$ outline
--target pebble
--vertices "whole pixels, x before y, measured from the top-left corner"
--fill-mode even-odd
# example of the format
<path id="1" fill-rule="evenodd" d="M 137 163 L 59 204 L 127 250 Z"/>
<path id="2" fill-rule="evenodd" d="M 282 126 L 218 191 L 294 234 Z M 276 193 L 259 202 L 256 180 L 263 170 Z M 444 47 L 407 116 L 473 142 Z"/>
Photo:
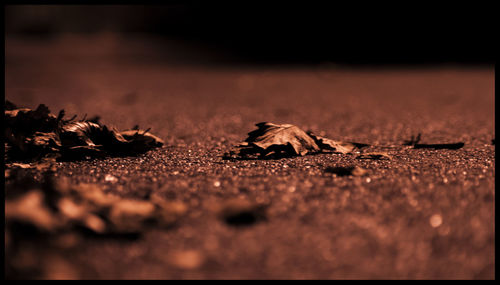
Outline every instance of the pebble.
<path id="1" fill-rule="evenodd" d="M 108 174 L 105 177 L 105 181 L 110 182 L 117 182 L 118 180 L 115 176 Z"/>
<path id="2" fill-rule="evenodd" d="M 442 216 L 438 214 L 435 214 L 430 217 L 429 222 L 432 227 L 436 228 L 440 226 L 441 226 L 443 219 L 442 221 Z"/>
<path id="3" fill-rule="evenodd" d="M 201 252 L 196 250 L 186 250 L 182 251 L 176 251 L 172 253 L 169 259 L 170 264 L 181 269 L 191 270 L 200 267 L 203 263 L 205 258 Z"/>

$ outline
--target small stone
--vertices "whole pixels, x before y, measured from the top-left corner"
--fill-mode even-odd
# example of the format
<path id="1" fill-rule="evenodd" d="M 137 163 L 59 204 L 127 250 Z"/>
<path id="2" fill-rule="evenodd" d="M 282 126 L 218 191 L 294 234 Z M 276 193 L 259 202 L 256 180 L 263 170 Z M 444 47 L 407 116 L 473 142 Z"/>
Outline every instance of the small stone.
<path id="1" fill-rule="evenodd" d="M 442 223 L 442 216 L 438 214 L 435 214 L 431 216 L 429 220 L 430 225 L 435 228 L 439 227 Z"/>
<path id="2" fill-rule="evenodd" d="M 118 180 L 115 176 L 108 174 L 105 177 L 105 181 L 110 182 L 117 182 Z"/>
<path id="3" fill-rule="evenodd" d="M 186 250 L 182 251 L 176 251 L 171 254 L 169 260 L 170 264 L 181 269 L 192 270 L 200 267 L 203 263 L 205 259 L 203 254 L 197 250 Z"/>

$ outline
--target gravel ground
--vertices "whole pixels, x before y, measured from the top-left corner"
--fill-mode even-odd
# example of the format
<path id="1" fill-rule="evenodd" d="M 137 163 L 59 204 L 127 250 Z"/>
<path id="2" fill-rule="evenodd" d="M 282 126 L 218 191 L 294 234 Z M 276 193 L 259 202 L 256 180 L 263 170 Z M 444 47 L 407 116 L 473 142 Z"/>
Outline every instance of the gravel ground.
<path id="1" fill-rule="evenodd" d="M 7 278 L 181 279 L 193 278 L 234 279 L 337 279 L 341 278 L 412 279 L 493 279 L 495 275 L 495 193 L 494 70 L 491 66 L 476 67 L 458 66 L 379 68 L 357 68 L 333 65 L 282 67 L 178 64 L 168 48 L 153 48 L 138 41 L 102 37 L 85 39 L 73 38 L 35 42 L 6 39 L 5 92 L 7 100 L 32 108 L 43 102 L 55 113 L 63 107 L 69 116 L 76 114 L 100 115 L 103 123 L 123 129 L 139 124 L 165 140 L 165 146 L 136 157 L 58 163 L 57 176 L 69 178 L 73 182 L 98 183 L 117 195 L 140 199 L 155 191 L 170 200 L 183 201 L 188 207 L 187 213 L 174 228 L 147 230 L 136 238 L 102 237 L 71 234 L 55 239 L 39 239 L 26 244 L 38 254 L 34 257 L 13 256 L 5 265 L 17 266 L 19 271 L 7 271 Z M 220 157 L 232 146 L 244 140 L 255 124 L 263 121 L 292 124 L 330 138 L 378 145 L 372 149 L 387 151 L 393 160 L 358 160 L 355 155 L 323 154 L 274 160 L 224 160 Z M 217 215 L 216 206 L 232 198 L 242 198 L 267 206 L 264 219 L 249 220 L 245 225 L 229 223 Z M 420 132 L 424 143 L 450 143 L 462 141 L 466 146 L 457 150 L 412 149 L 402 146 L 403 142 Z M 331 166 L 359 166 L 369 170 L 366 176 L 337 176 L 324 170 Z M 22 268 L 41 268 L 38 275 L 23 273 Z M 104 179 L 109 174 L 117 179 Z"/>

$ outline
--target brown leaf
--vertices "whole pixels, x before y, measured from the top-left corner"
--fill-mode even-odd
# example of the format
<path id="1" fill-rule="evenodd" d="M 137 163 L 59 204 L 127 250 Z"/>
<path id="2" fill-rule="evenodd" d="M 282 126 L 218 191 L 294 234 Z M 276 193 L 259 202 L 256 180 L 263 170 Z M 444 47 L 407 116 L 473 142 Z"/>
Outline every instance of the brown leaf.
<path id="1" fill-rule="evenodd" d="M 312 138 L 302 130 L 296 126 L 289 124 L 285 124 L 279 125 L 267 122 L 255 124 L 258 128 L 258 129 L 248 133 L 248 138 L 241 144 L 225 156 L 227 157 L 246 158 L 253 158 L 253 156 L 261 158 L 270 157 L 283 157 L 299 155 L 302 156 L 308 153 L 320 151 L 320 149 Z"/>
<path id="2" fill-rule="evenodd" d="M 367 159 L 384 160 L 390 160 L 393 158 L 388 153 L 384 152 L 373 152 L 369 153 L 363 153 L 356 157 L 358 159 Z"/>
<path id="3" fill-rule="evenodd" d="M 311 152 L 317 152 L 320 150 L 314 140 L 301 129 L 296 126 L 289 124 L 285 124 L 279 125 L 267 122 L 255 124 L 259 128 L 249 133 L 248 132 L 248 137 L 245 141 L 251 145 L 261 149 L 261 153 L 268 155 L 272 153 L 282 153 L 302 156 Z"/>
<path id="4" fill-rule="evenodd" d="M 59 123 L 57 117 L 50 113 L 48 107 L 41 103 L 36 110 L 33 110 L 28 108 L 24 108 L 9 110 L 5 110 L 5 122 L 6 124 L 5 129 L 8 129 L 13 132 L 24 135 L 24 136 L 28 136 L 38 131 L 41 132 L 51 132 L 55 131 L 58 127 Z"/>
<path id="5" fill-rule="evenodd" d="M 121 132 L 98 123 L 98 119 L 85 120 L 86 115 L 81 121 L 73 121 L 76 116 L 68 120 L 63 119 L 65 110 L 60 111 L 56 118 L 44 104 L 39 105 L 36 110 L 25 108 L 18 108 L 10 102 L 6 102 L 9 108 L 5 112 L 6 159 L 16 159 L 39 158 L 51 153 L 61 154 L 64 159 L 78 159 L 86 157 L 92 157 L 110 155 L 131 155 L 144 152 L 156 147 L 161 147 L 164 142 L 159 138 L 145 131 L 127 131 Z"/>
<path id="6" fill-rule="evenodd" d="M 61 139 L 62 143 L 65 147 L 78 146 L 88 146 L 92 147 L 98 145 L 105 147 L 110 147 L 128 143 L 128 141 L 116 131 L 92 122 L 82 121 L 84 122 L 76 122 L 67 124 L 62 127 Z"/>
<path id="7" fill-rule="evenodd" d="M 356 148 L 360 148 L 368 146 L 367 144 L 356 143 L 350 142 L 337 141 L 322 137 L 314 135 L 312 132 L 307 133 L 312 137 L 320 148 L 321 148 L 322 152 L 328 152 L 345 154 L 353 152 Z"/>
<path id="8" fill-rule="evenodd" d="M 245 141 L 234 148 L 224 155 L 224 158 L 248 159 L 251 158 L 276 158 L 309 154 L 322 152 L 343 154 L 350 153 L 357 148 L 368 146 L 367 144 L 348 142 L 336 141 L 326 138 L 317 136 L 311 133 L 307 133 L 296 126 L 289 124 L 285 124 L 279 125 L 267 122 L 256 124 L 258 129 L 248 133 L 248 137 Z"/>
<path id="9" fill-rule="evenodd" d="M 63 145 L 70 148 L 66 150 L 74 155 L 81 152 L 88 156 L 101 151 L 105 151 L 110 154 L 131 154 L 144 152 L 156 147 L 160 147 L 165 143 L 161 139 L 145 131 L 137 130 L 132 130 L 119 132 L 113 129 L 87 121 L 82 122 L 76 122 L 63 126 L 63 132 L 61 138 Z"/>
<path id="10" fill-rule="evenodd" d="M 148 132 L 149 130 L 144 131 L 140 130 L 126 130 L 128 131 L 123 131 L 119 133 L 122 136 L 129 142 L 131 146 L 134 150 L 139 152 L 148 150 L 155 147 L 160 147 L 164 145 L 164 141 L 158 137 Z"/>

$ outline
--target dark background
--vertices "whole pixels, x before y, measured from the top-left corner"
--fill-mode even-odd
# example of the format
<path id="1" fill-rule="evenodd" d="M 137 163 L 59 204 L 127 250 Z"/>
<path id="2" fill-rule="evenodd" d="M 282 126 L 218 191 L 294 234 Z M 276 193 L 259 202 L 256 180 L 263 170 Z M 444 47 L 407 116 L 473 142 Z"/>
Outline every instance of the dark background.
<path id="1" fill-rule="evenodd" d="M 396 3 L 336 2 L 329 5 L 305 2 L 301 4 L 268 4 L 264 2 L 243 2 L 236 5 L 228 3 L 170 2 L 166 4 L 125 6 L 121 5 L 83 6 L 76 5 L 56 6 L 49 5 L 37 6 L 5 6 L 5 29 L 7 36 L 33 36 L 41 38 L 49 38 L 62 33 L 79 33 L 90 34 L 102 32 L 117 32 L 124 36 L 135 34 L 150 34 L 179 42 L 188 47 L 197 49 L 201 53 L 217 53 L 219 58 L 233 62 L 256 63 L 280 63 L 305 64 L 329 61 L 354 64 L 397 64 L 462 63 L 488 64 L 494 62 L 493 4 L 489 3 L 425 2 L 420 1 L 401 4 Z"/>

